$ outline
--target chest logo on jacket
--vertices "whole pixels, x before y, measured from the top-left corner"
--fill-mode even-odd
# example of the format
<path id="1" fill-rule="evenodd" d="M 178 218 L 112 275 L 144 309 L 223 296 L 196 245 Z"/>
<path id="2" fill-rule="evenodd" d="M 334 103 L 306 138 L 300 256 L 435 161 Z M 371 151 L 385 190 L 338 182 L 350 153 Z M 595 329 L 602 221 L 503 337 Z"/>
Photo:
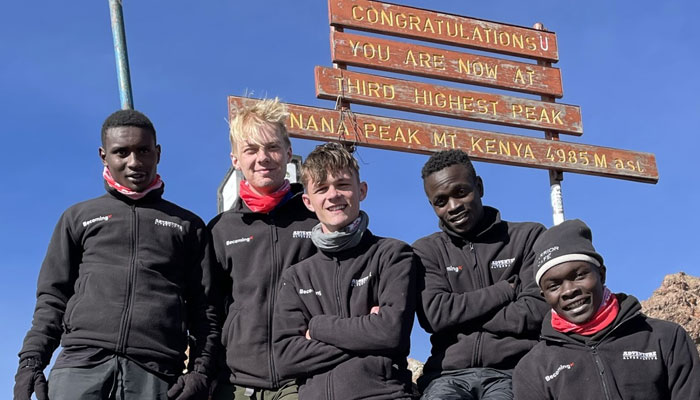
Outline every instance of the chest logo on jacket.
<path id="1" fill-rule="evenodd" d="M 635 351 L 623 351 L 622 358 L 624 360 L 642 360 L 646 361 L 651 360 L 658 360 L 656 351 L 645 352 Z"/>
<path id="2" fill-rule="evenodd" d="M 157 218 L 154 220 L 154 224 L 158 226 L 161 226 L 178 230 L 181 232 L 184 232 L 184 229 L 182 225 L 175 222 L 164 220 L 162 220 Z"/>
<path id="3" fill-rule="evenodd" d="M 245 237 L 233 240 L 227 240 L 225 244 L 227 246 L 235 244 L 244 243 L 248 243 L 252 241 L 253 240 L 253 236 L 248 236 L 250 237 Z"/>
<path id="4" fill-rule="evenodd" d="M 563 364 L 558 367 L 555 372 L 550 375 L 545 376 L 545 380 L 548 382 L 553 379 L 554 379 L 559 375 L 561 371 L 566 370 L 571 370 L 575 364 L 572 362 L 568 364 Z"/>
<path id="5" fill-rule="evenodd" d="M 97 222 L 105 222 L 112 218 L 112 214 L 110 214 L 105 216 L 101 216 L 84 221 L 82 221 L 82 226 L 85 227 Z"/>
<path id="6" fill-rule="evenodd" d="M 312 232 L 310 231 L 306 231 L 296 230 L 292 232 L 292 238 L 299 238 L 310 239 L 312 235 Z"/>
<path id="7" fill-rule="evenodd" d="M 458 273 L 462 271 L 463 267 L 462 265 L 456 266 L 449 265 L 446 269 L 449 272 L 453 272 Z"/>
<path id="8" fill-rule="evenodd" d="M 372 273 L 370 271 L 369 275 L 358 279 L 353 279 L 352 278 L 350 287 L 359 287 L 364 285 L 367 284 L 372 277 Z"/>
<path id="9" fill-rule="evenodd" d="M 515 258 L 511 258 L 507 259 L 497 260 L 491 261 L 490 266 L 491 269 L 502 269 L 511 267 L 514 264 Z"/>
<path id="10" fill-rule="evenodd" d="M 310 294 L 314 294 L 317 296 L 322 296 L 322 292 L 320 290 L 318 291 L 314 291 L 314 289 L 299 289 L 299 294 L 302 295 Z"/>

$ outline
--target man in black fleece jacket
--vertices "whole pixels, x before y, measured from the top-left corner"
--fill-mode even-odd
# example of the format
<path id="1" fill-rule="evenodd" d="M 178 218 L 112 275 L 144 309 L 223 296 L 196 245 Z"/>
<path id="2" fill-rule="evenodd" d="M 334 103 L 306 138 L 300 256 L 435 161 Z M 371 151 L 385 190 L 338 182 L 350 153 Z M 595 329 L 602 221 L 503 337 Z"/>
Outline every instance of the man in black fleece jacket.
<path id="1" fill-rule="evenodd" d="M 590 230 L 581 220 L 569 220 L 551 228 L 539 237 L 534 248 L 537 255 L 535 278 L 552 310 L 545 318 L 542 329 L 542 341 L 531 350 L 516 367 L 514 375 L 514 389 L 517 400 L 574 399 L 662 399 L 675 400 L 700 399 L 700 362 L 696 347 L 683 328 L 675 323 L 646 317 L 641 312 L 641 306 L 635 297 L 620 293 L 612 294 L 605 285 L 606 270 L 602 256 L 595 251 Z"/>
<path id="2" fill-rule="evenodd" d="M 514 223 L 501 220 L 499 212 L 493 208 L 482 206 L 483 182 L 476 173 L 467 154 L 458 149 L 435 153 L 425 164 L 422 171 L 426 195 L 440 221 L 441 231 L 420 239 L 413 244 L 415 253 L 420 259 L 418 278 L 420 294 L 418 317 L 421 325 L 431 336 L 432 350 L 417 385 L 423 392 L 423 399 L 512 399 L 512 370 L 522 356 L 536 344 L 543 316 L 547 308 L 533 279 L 532 270 L 533 259 L 532 244 L 545 227 L 537 223 Z"/>
<path id="3" fill-rule="evenodd" d="M 33 391 L 40 400 L 83 399 L 164 399 L 167 395 L 181 400 L 207 398 L 208 378 L 213 366 L 212 354 L 219 339 L 219 325 L 212 286 L 212 275 L 205 256 L 209 248 L 208 233 L 202 220 L 192 213 L 162 198 L 163 183 L 156 171 L 161 154 L 154 127 L 146 116 L 134 110 L 120 110 L 109 116 L 102 126 L 102 145 L 99 149 L 107 194 L 75 205 L 64 212 L 55 229 L 38 279 L 37 300 L 32 326 L 27 334 L 21 352 L 14 393 L 14 400 L 29 400 Z M 48 388 L 42 371 L 60 342 L 63 347 L 51 371 Z M 189 333 L 195 340 L 190 348 L 189 373 L 182 375 Z"/>
<path id="4" fill-rule="evenodd" d="M 225 295 L 226 318 L 223 328 L 223 343 L 226 348 L 224 374 L 218 379 L 214 395 L 214 400 L 265 399 L 271 398 L 289 400 L 297 398 L 297 387 L 293 380 L 280 375 L 277 359 L 272 351 L 272 317 L 281 273 L 290 266 L 314 254 L 316 250 L 310 238 L 311 230 L 318 222 L 313 213 L 306 209 L 302 201 L 303 187 L 299 184 L 291 184 L 285 179 L 287 166 L 292 156 L 292 148 L 284 123 L 288 115 L 283 104 L 275 98 L 250 103 L 236 110 L 230 121 L 231 158 L 234 167 L 242 172 L 246 179 L 239 184 L 239 197 L 231 209 L 215 217 L 209 224 L 212 233 L 218 271 L 224 277 L 216 284 Z"/>
<path id="5" fill-rule="evenodd" d="M 300 385 L 299 396 L 301 400 L 338 399 L 410 399 L 410 374 L 407 364 L 415 303 L 414 257 L 409 246 L 397 240 L 375 236 L 367 229 L 368 217 L 360 208 L 360 203 L 366 196 L 368 184 L 360 181 L 357 161 L 340 144 L 330 143 L 318 147 L 308 156 L 302 169 L 302 177 L 307 193 L 303 196 L 306 207 L 315 212 L 320 222 L 313 230 L 312 239 L 320 252 L 284 271 L 274 319 L 274 351 L 278 358 L 280 374 L 296 377 Z"/>

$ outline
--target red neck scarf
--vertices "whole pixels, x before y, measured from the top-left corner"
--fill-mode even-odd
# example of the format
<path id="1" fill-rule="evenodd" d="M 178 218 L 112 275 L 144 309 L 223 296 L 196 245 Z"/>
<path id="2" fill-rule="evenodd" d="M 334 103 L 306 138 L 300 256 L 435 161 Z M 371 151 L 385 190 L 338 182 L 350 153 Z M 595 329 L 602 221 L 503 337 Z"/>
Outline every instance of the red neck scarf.
<path id="1" fill-rule="evenodd" d="M 122 185 L 115 181 L 107 167 L 104 167 L 103 172 L 103 177 L 109 186 L 113 188 L 121 194 L 126 196 L 134 200 L 140 199 L 153 190 L 163 187 L 163 182 L 161 179 L 160 175 L 156 174 L 156 177 L 153 181 L 147 188 L 140 192 L 134 191 Z"/>
<path id="2" fill-rule="evenodd" d="M 591 320 L 581 325 L 574 324 L 560 317 L 553 309 L 551 313 L 551 327 L 557 331 L 564 333 L 575 333 L 580 335 L 589 336 L 594 334 L 602 330 L 614 321 L 619 311 L 619 305 L 616 297 L 605 286 L 604 291 L 604 300 L 594 316 Z"/>
<path id="3" fill-rule="evenodd" d="M 247 181 L 241 180 L 239 184 L 239 194 L 241 198 L 250 209 L 254 212 L 267 213 L 274 209 L 288 193 L 291 188 L 289 181 L 285 179 L 285 180 L 281 187 L 274 192 L 267 195 L 260 195 L 254 192 Z"/>

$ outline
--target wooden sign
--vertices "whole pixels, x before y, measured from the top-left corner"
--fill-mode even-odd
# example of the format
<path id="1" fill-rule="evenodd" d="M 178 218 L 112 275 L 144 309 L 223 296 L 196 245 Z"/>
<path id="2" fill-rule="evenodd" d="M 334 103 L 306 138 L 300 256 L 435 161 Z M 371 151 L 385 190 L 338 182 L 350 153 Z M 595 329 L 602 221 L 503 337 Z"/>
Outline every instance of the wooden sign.
<path id="1" fill-rule="evenodd" d="M 553 96 L 559 98 L 563 95 L 560 69 L 502 59 L 395 41 L 340 32 L 331 32 L 331 54 L 333 62 L 355 66 L 408 74 L 452 81 L 505 89 L 534 94 Z"/>
<path id="2" fill-rule="evenodd" d="M 329 0 L 330 25 L 429 41 L 537 59 L 542 59 L 554 62 L 558 61 L 558 50 L 556 37 L 554 33 L 438 12 L 375 1 L 361 0 Z"/>
<path id="3" fill-rule="evenodd" d="M 336 100 L 339 96 L 351 102 L 401 110 L 489 123 L 535 129 L 545 129 L 573 135 L 581 135 L 583 131 L 579 106 L 575 106 L 453 88 L 449 87 L 366 74 L 334 68 L 317 67 L 315 68 L 316 94 L 318 98 Z"/>
<path id="4" fill-rule="evenodd" d="M 651 183 L 659 181 L 654 154 L 580 144 L 492 132 L 355 113 L 351 115 L 335 110 L 288 104 L 289 117 L 285 125 L 291 137 L 329 141 L 336 140 L 355 142 L 359 145 L 384 149 L 425 154 L 448 149 L 460 149 L 468 153 L 474 160 L 542 169 L 551 169 Z M 229 110 L 233 111 L 247 102 L 258 101 L 248 98 L 229 96 Z"/>

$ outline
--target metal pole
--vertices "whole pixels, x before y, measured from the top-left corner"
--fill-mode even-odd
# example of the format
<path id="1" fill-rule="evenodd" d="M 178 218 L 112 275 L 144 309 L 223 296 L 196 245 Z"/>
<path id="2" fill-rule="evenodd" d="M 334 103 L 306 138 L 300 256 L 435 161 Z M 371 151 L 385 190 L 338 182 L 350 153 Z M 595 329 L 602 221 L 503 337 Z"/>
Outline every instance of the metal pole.
<path id="1" fill-rule="evenodd" d="M 119 90 L 121 105 L 121 109 L 133 109 L 133 99 L 131 89 L 130 74 L 129 69 L 127 48 L 126 43 L 121 0 L 109 0 L 110 10 L 111 24 L 118 77 Z"/>
<path id="2" fill-rule="evenodd" d="M 565 221 L 563 205 L 563 198 L 561 186 L 561 182 L 563 179 L 563 172 L 560 170 L 549 170 L 550 186 L 550 198 L 553 214 L 553 222 L 555 226 Z M 559 134 L 555 131 L 545 130 L 545 135 L 546 139 L 557 141 L 559 140 Z M 552 96 L 541 96 L 541 100 L 554 103 L 556 99 Z M 534 24 L 533 28 L 542 31 L 546 31 L 542 23 L 539 22 Z M 538 61 L 538 65 L 549 67 L 551 67 L 551 62 L 545 61 Z"/>

